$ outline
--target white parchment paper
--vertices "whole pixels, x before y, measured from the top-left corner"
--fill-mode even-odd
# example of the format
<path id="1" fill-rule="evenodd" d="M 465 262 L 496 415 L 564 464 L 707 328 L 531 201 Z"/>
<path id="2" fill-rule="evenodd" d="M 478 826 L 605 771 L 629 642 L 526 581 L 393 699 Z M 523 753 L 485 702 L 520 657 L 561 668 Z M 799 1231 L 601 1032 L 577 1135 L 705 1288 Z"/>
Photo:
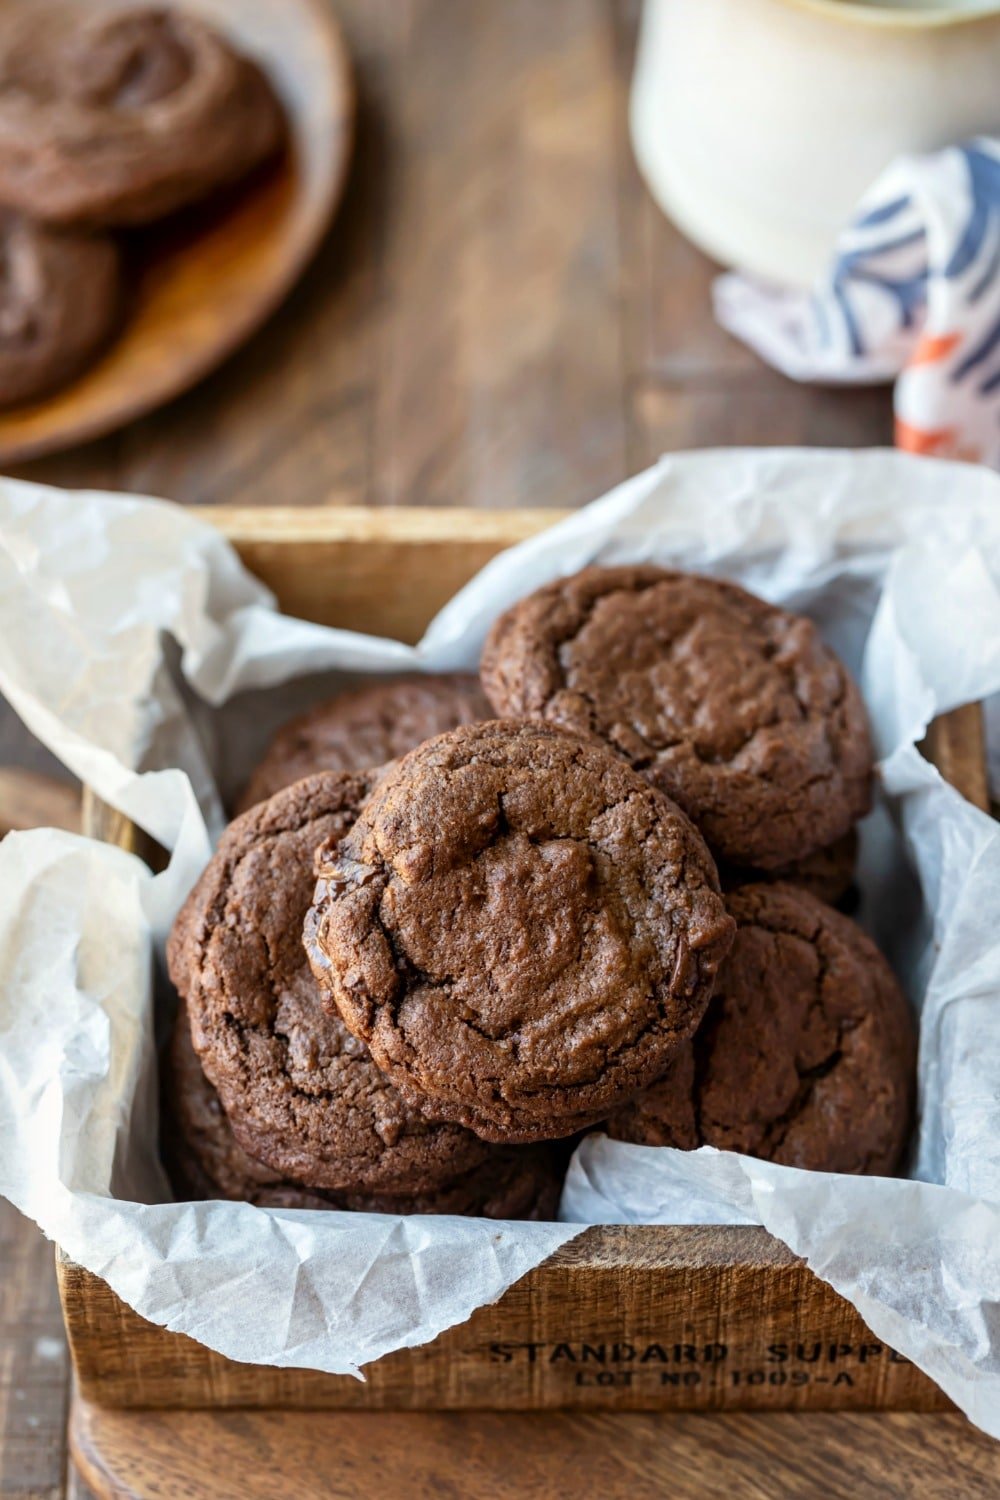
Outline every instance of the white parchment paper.
<path id="1" fill-rule="evenodd" d="M 134 857 L 52 830 L 7 837 L 0 846 L 0 1190 L 148 1319 L 191 1335 L 232 1358 L 346 1373 L 394 1348 L 416 1345 L 466 1317 L 590 1222 L 763 1223 L 856 1305 L 876 1335 L 920 1364 L 977 1422 L 1000 1437 L 1000 827 L 949 789 L 915 748 L 932 716 L 953 706 L 1000 692 L 1000 478 L 986 471 L 883 452 L 739 450 L 673 456 L 490 565 L 440 613 L 417 648 L 288 620 L 197 513 L 146 500 L 0 483 L 0 687 L 31 727 L 75 772 L 171 850 L 170 868 L 154 879 Z M 684 1154 L 588 1138 L 573 1160 L 557 1225 L 266 1210 L 243 1204 L 173 1204 L 157 1162 L 153 983 L 164 934 L 224 822 L 224 808 L 277 723 L 291 711 L 366 673 L 475 666 L 485 631 L 499 610 L 547 578 L 591 562 L 651 560 L 718 573 L 812 616 L 862 680 L 880 756 L 881 800 L 863 829 L 861 918 L 890 956 L 921 1014 L 920 1117 L 909 1179 L 888 1181 L 800 1172 L 713 1150 Z"/>

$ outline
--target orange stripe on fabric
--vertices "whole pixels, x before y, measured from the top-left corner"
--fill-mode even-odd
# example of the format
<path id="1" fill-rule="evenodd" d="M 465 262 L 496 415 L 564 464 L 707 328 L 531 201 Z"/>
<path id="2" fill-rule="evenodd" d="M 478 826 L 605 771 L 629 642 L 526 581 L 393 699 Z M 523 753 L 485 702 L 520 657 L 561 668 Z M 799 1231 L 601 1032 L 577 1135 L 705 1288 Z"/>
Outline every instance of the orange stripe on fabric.
<path id="1" fill-rule="evenodd" d="M 958 332 L 937 336 L 923 335 L 908 362 L 908 366 L 936 363 L 945 359 L 961 341 L 961 336 Z"/>
<path id="2" fill-rule="evenodd" d="M 953 450 L 958 429 L 950 428 L 935 430 L 926 430 L 915 427 L 896 417 L 895 422 L 895 445 L 902 450 L 919 454 L 931 455 Z"/>

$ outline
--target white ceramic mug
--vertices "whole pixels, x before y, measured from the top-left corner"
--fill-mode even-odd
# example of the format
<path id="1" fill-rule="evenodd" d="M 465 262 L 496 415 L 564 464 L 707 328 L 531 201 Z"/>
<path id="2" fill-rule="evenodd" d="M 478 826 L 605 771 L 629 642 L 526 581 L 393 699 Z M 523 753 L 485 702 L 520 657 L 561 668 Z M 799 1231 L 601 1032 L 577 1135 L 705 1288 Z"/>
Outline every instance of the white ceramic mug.
<path id="1" fill-rule="evenodd" d="M 782 281 L 808 285 L 827 262 L 836 235 L 878 174 L 900 153 L 955 143 L 972 135 L 1000 131 L 1000 4 L 969 0 L 931 4 L 910 0 L 874 4 L 866 0 L 646 0 L 630 106 L 632 138 L 640 168 L 661 207 L 691 239 L 721 262 Z"/>

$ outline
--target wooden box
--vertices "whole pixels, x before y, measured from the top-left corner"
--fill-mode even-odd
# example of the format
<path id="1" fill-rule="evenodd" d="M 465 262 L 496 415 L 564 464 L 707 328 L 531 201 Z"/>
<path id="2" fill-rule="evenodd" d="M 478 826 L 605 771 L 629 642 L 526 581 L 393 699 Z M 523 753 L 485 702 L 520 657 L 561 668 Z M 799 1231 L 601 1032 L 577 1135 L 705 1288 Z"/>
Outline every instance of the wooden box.
<path id="1" fill-rule="evenodd" d="M 90 1400 L 115 1407 L 598 1408 L 935 1409 L 949 1404 L 929 1379 L 874 1337 L 853 1308 L 761 1228 L 594 1227 L 515 1285 L 502 1298 L 425 1347 L 394 1353 L 367 1369 L 367 1380 L 233 1363 L 189 1339 L 148 1323 L 126 1306 L 101 1279 L 60 1256 L 57 1273 L 79 1392 Z M 553 522 L 553 512 L 480 513 L 447 511 L 259 510 L 210 509 L 201 513 L 232 539 L 249 568 L 272 588 L 286 612 L 329 624 L 416 640 L 437 609 L 496 552 Z M 971 800 L 987 805 L 981 718 L 975 704 L 937 721 L 927 751 Z M 88 832 L 136 848 L 135 829 L 91 798 L 86 802 Z"/>

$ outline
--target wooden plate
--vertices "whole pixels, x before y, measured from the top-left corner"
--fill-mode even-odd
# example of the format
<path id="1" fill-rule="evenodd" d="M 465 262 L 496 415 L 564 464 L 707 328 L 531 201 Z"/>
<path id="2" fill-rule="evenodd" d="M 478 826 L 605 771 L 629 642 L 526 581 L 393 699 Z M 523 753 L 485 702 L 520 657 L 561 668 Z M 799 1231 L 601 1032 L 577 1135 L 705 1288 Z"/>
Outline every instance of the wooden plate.
<path id="1" fill-rule="evenodd" d="M 195 208 L 166 225 L 153 226 L 128 240 L 129 313 L 118 340 L 81 377 L 44 401 L 0 411 L 0 464 L 9 465 L 106 434 L 180 394 L 211 371 L 272 313 L 303 271 L 329 224 L 344 186 L 352 143 L 353 89 L 348 52 L 328 0 L 178 0 L 178 6 L 202 15 L 264 66 L 286 109 L 292 142 L 287 160 L 216 202 Z M 39 0 L 6 0 L 32 7 Z M 109 0 L 114 5 L 136 4 L 138 0 Z M 84 9 L 94 0 L 74 0 Z"/>

